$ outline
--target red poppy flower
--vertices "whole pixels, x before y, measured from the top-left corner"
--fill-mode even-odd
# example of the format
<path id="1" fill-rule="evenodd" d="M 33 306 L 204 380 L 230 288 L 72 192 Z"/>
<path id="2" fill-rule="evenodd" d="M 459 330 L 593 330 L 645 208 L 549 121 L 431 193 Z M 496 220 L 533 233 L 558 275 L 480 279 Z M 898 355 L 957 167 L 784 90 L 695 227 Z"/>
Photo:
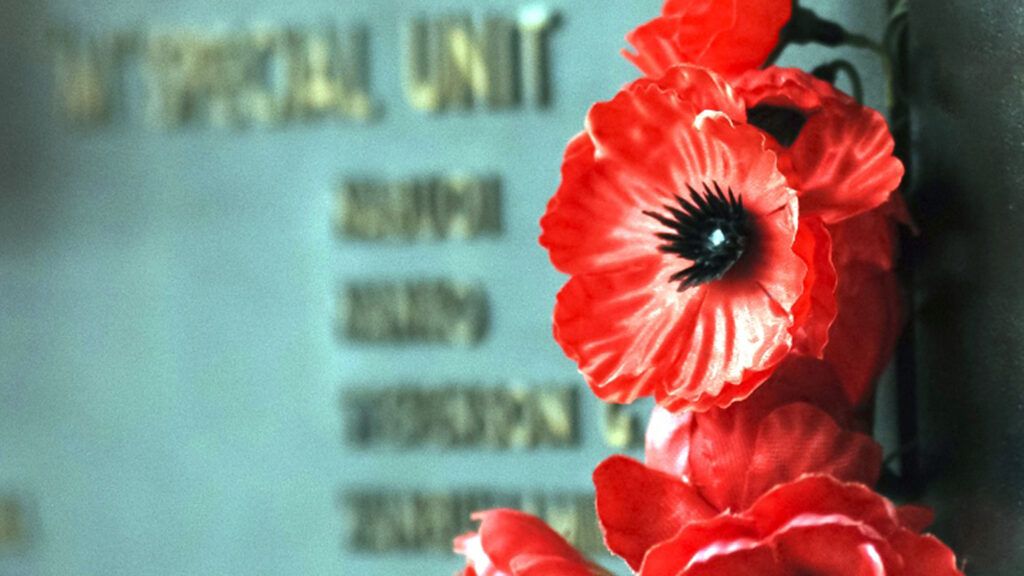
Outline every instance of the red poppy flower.
<path id="1" fill-rule="evenodd" d="M 667 0 L 660 16 L 627 34 L 627 41 L 635 48 L 636 53 L 624 52 L 625 56 L 647 75 L 654 77 L 661 75 L 672 66 L 683 63 L 692 63 L 726 74 L 734 74 L 761 66 L 779 43 L 780 32 L 792 15 L 792 0 Z"/>
<path id="2" fill-rule="evenodd" d="M 765 494 L 744 511 L 688 524 L 670 538 L 654 546 L 645 556 L 639 576 L 746 576 L 754 573 L 767 576 L 787 576 L 795 574 L 827 574 L 832 576 L 961 576 L 953 552 L 933 536 L 919 534 L 928 520 L 919 508 L 899 508 L 861 484 L 846 484 L 827 476 L 805 476 L 797 481 L 777 487 Z"/>
<path id="3" fill-rule="evenodd" d="M 745 104 L 747 121 L 770 135 L 769 144 L 780 156 L 779 164 L 789 183 L 799 193 L 801 216 L 816 216 L 832 224 L 868 211 L 885 203 L 898 187 L 904 172 L 902 163 L 893 156 L 894 142 L 884 117 L 875 110 L 861 105 L 832 86 L 800 70 L 774 67 L 747 72 L 733 81 L 734 92 Z"/>
<path id="4" fill-rule="evenodd" d="M 467 566 L 461 576 L 611 576 L 608 572 L 589 561 L 553 530 L 537 518 L 515 510 L 499 509 L 475 513 L 473 518 L 481 522 L 479 532 L 471 532 L 458 537 L 454 541 L 454 552 L 464 555 L 467 560 Z"/>
<path id="5" fill-rule="evenodd" d="M 827 474 L 842 480 L 874 484 L 879 476 L 882 456 L 880 446 L 860 430 L 863 425 L 856 421 L 839 383 L 826 363 L 808 357 L 790 356 L 769 381 L 746 400 L 725 409 L 713 409 L 707 412 L 675 414 L 656 408 L 647 430 L 646 465 L 622 456 L 609 458 L 594 471 L 598 514 L 608 547 L 636 569 L 641 565 L 646 552 L 690 523 L 710 518 L 724 511 L 745 509 L 774 486 L 790 482 L 806 474 Z"/>
<path id="6" fill-rule="evenodd" d="M 770 136 L 769 146 L 778 152 L 782 171 L 799 194 L 801 216 L 823 218 L 832 237 L 832 259 L 836 268 L 835 300 L 839 313 L 829 328 L 824 357 L 833 365 L 853 403 L 863 405 L 872 397 L 875 381 L 890 360 L 903 322 L 899 284 L 892 270 L 895 256 L 897 223 L 909 221 L 899 196 L 895 192 L 903 176 L 903 166 L 892 154 L 894 142 L 882 115 L 859 104 L 830 85 L 799 70 L 772 68 L 746 73 L 734 81 L 735 94 L 745 102 L 747 121 L 756 125 Z"/>
<path id="7" fill-rule="evenodd" d="M 797 198 L 776 167 L 776 155 L 765 147 L 765 136 L 754 127 L 729 120 L 744 115 L 727 84 L 706 70 L 679 66 L 659 81 L 640 80 L 623 89 L 612 101 L 595 105 L 587 118 L 587 130 L 571 142 L 565 154 L 562 183 L 542 220 L 541 244 L 548 248 L 554 265 L 573 277 L 559 294 L 555 312 L 555 337 L 569 357 L 575 360 L 596 395 L 610 402 L 626 402 L 652 394 L 664 407 L 701 410 L 741 400 L 762 383 L 797 342 L 800 349 L 820 351 L 831 317 L 813 329 L 808 323 L 830 290 L 808 291 L 808 268 L 828 265 L 828 233 L 812 225 L 797 227 Z M 832 273 L 821 269 L 811 277 L 827 283 Z"/>

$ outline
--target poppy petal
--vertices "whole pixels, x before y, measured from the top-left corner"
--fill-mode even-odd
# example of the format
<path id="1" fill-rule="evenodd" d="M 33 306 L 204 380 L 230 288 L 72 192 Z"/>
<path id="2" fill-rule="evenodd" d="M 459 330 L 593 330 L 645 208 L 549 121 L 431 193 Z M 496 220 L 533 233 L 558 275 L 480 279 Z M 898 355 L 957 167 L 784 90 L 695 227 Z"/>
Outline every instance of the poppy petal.
<path id="1" fill-rule="evenodd" d="M 682 528 L 692 522 L 714 516 L 717 512 L 692 488 L 677 478 L 655 470 L 625 456 L 614 456 L 599 464 L 593 475 L 596 492 L 597 513 L 606 544 L 611 551 L 624 559 L 634 570 L 639 567 L 648 549 L 672 537 Z"/>
<path id="2" fill-rule="evenodd" d="M 786 576 L 790 574 L 780 562 L 771 548 L 767 546 L 758 546 L 713 554 L 705 558 L 697 558 L 689 563 L 680 576 L 748 576 L 752 574 L 759 576 Z"/>
<path id="3" fill-rule="evenodd" d="M 890 202 L 876 209 L 848 219 L 828 227 L 829 232 L 833 240 L 833 257 L 836 267 L 841 269 L 849 265 L 857 263 L 869 264 L 885 270 L 894 269 L 898 242 L 897 219 L 890 205 L 895 206 L 894 200 L 900 200 L 899 195 L 894 195 Z"/>
<path id="4" fill-rule="evenodd" d="M 794 323 L 794 349 L 801 353 L 818 358 L 822 357 L 828 341 L 829 330 L 838 313 L 835 293 L 837 281 L 836 271 L 832 261 L 832 242 L 828 231 L 820 220 L 815 218 L 802 218 L 793 249 L 804 261 L 808 270 L 804 280 L 804 288 L 800 298 L 793 307 Z"/>
<path id="5" fill-rule="evenodd" d="M 905 560 L 903 576 L 963 576 L 962 572 L 957 568 L 956 558 L 952 550 L 932 535 L 917 535 L 907 530 L 900 530 L 891 537 L 893 546 Z"/>
<path id="6" fill-rule="evenodd" d="M 809 404 L 798 403 L 788 405 L 775 410 L 761 421 L 749 466 L 746 471 L 745 494 L 740 507 L 746 507 L 774 486 L 795 480 L 806 474 L 826 474 L 843 481 L 874 485 L 880 474 L 882 458 L 882 447 L 868 435 L 843 430 L 824 412 Z"/>
<path id="7" fill-rule="evenodd" d="M 638 576 L 662 576 L 668 574 L 681 574 L 683 568 L 689 564 L 691 559 L 699 555 L 709 557 L 722 550 L 750 549 L 756 547 L 759 535 L 755 527 L 750 521 L 735 516 L 723 515 L 708 520 L 690 523 L 671 538 L 661 542 L 649 550 L 643 560 Z"/>
<path id="8" fill-rule="evenodd" d="M 693 432 L 693 412 L 685 411 L 676 413 L 656 406 L 651 414 L 645 436 L 645 462 L 646 466 L 684 480 L 689 474 L 690 439 Z"/>
<path id="9" fill-rule="evenodd" d="M 899 573 L 900 559 L 892 553 L 887 542 L 867 527 L 845 517 L 825 517 L 801 516 L 772 538 L 773 546 L 791 574 L 827 574 L 831 576 L 886 576 Z"/>
<path id="10" fill-rule="evenodd" d="M 605 401 L 627 403 L 641 396 L 651 395 L 659 381 L 675 381 L 672 364 L 665 359 L 688 348 L 691 338 L 689 332 L 695 322 L 706 291 L 700 288 L 678 294 L 667 278 L 671 271 L 661 267 L 659 256 L 652 256 L 634 268 L 626 271 L 573 276 L 559 293 L 554 313 L 555 337 L 568 357 L 576 361 L 581 372 L 594 392 Z M 666 305 L 668 296 L 675 301 Z"/>
<path id="11" fill-rule="evenodd" d="M 897 508 L 897 514 L 900 524 L 905 528 L 915 533 L 921 533 L 931 525 L 934 521 L 935 515 L 932 509 L 926 506 L 914 505 L 904 505 Z"/>
<path id="12" fill-rule="evenodd" d="M 885 119 L 877 111 L 858 105 L 836 105 L 822 110 L 808 119 L 796 141 L 787 151 L 788 165 L 792 167 L 792 172 L 787 174 L 800 194 L 802 215 L 820 217 L 827 223 L 834 223 L 872 209 L 886 202 L 899 185 L 904 173 L 904 166 L 893 154 L 894 142 Z"/>
<path id="13" fill-rule="evenodd" d="M 550 556 L 563 558 L 586 564 L 586 559 L 561 536 L 541 520 L 528 514 L 514 510 L 500 509 L 475 513 L 472 518 L 481 522 L 479 531 L 481 547 L 495 568 L 504 572 L 511 572 L 513 560 L 519 556 Z M 487 572 L 481 572 L 480 576 L 486 576 Z"/>
<path id="14" fill-rule="evenodd" d="M 824 358 L 834 369 L 854 406 L 865 405 L 873 395 L 876 380 L 889 363 L 895 350 L 904 321 L 901 289 L 895 273 L 870 265 L 855 263 L 840 269 L 836 296 L 838 312 L 829 333 L 829 342 L 824 352 Z"/>
<path id="15" fill-rule="evenodd" d="M 608 572 L 593 564 L 584 564 L 563 558 L 547 556 L 540 557 L 532 556 L 528 557 L 520 557 L 513 561 L 512 566 L 514 576 L 612 576 Z"/>
<path id="16" fill-rule="evenodd" d="M 863 484 L 845 483 L 828 476 L 815 475 L 804 477 L 793 482 L 776 487 L 762 496 L 744 512 L 744 516 L 755 520 L 758 530 L 764 534 L 774 533 L 790 522 L 792 518 L 805 514 L 821 516 L 837 515 L 855 519 L 877 531 L 882 537 L 886 537 L 898 528 L 893 505 Z"/>
<path id="17" fill-rule="evenodd" d="M 690 62 L 730 76 L 762 65 L 778 43 L 781 30 L 792 15 L 792 3 L 788 0 L 767 0 L 742 4 L 736 0 L 668 0 L 663 8 L 662 15 L 630 32 L 626 38 L 636 52 L 624 51 L 624 56 L 649 76 L 657 76 L 673 65 Z"/>

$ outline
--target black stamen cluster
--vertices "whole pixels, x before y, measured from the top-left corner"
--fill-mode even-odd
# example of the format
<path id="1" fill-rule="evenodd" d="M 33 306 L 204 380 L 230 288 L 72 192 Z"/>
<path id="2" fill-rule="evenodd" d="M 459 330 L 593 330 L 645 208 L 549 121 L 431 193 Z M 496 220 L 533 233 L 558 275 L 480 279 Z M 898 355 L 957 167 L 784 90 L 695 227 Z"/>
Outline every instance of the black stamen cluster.
<path id="1" fill-rule="evenodd" d="M 679 291 L 721 278 L 738 262 L 751 241 L 751 229 L 741 196 L 734 194 L 731 188 L 725 193 L 718 184 L 713 182 L 713 190 L 705 182 L 702 193 L 687 185 L 690 195 L 688 200 L 676 194 L 677 206 L 667 205 L 663 207 L 667 214 L 644 210 L 645 215 L 652 217 L 669 229 L 669 232 L 658 233 L 657 237 L 666 242 L 658 248 L 661 252 L 675 254 L 692 262 L 691 266 L 674 274 L 670 280 L 680 282 Z"/>

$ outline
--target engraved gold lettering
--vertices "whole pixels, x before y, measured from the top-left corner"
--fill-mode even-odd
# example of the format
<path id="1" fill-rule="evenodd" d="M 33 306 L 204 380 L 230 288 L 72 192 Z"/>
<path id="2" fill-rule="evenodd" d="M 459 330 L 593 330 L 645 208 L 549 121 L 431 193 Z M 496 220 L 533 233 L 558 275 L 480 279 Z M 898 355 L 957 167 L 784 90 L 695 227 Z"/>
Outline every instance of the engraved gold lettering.
<path id="1" fill-rule="evenodd" d="M 489 325 L 489 301 L 482 286 L 447 280 L 421 280 L 394 282 L 354 282 L 347 284 L 341 292 L 338 320 L 342 335 L 350 341 L 365 343 L 436 343 L 454 346 L 471 346 L 479 343 L 486 335 Z"/>
<path id="2" fill-rule="evenodd" d="M 522 104 L 521 87 L 525 86 L 531 102 L 538 106 L 546 106 L 550 103 L 551 93 L 548 45 L 549 37 L 558 20 L 555 14 L 542 8 L 532 8 L 522 12 L 518 19 L 496 16 L 491 16 L 477 24 L 467 15 L 447 15 L 435 19 L 417 18 L 410 21 L 405 29 L 403 73 L 405 96 L 411 106 L 422 111 L 433 113 L 449 110 L 467 110 L 475 108 L 502 109 Z"/>
<path id="3" fill-rule="evenodd" d="M 454 385 L 427 388 L 408 386 L 376 386 L 345 391 L 340 401 L 345 423 L 345 441 L 360 448 L 372 448 L 389 446 L 407 449 L 428 446 L 447 448 L 480 447 L 495 449 L 531 449 L 539 447 L 574 447 L 579 445 L 579 407 L 576 387 L 537 388 L 460 386 Z"/>
<path id="4" fill-rule="evenodd" d="M 523 64 L 523 83 L 528 89 L 528 97 L 538 106 L 548 106 L 551 101 L 550 67 L 548 45 L 549 35 L 559 20 L 556 14 L 540 6 L 533 6 L 523 10 L 520 15 L 519 22 L 521 49 L 521 57 Z"/>
<path id="5" fill-rule="evenodd" d="M 55 58 L 55 78 L 57 106 L 61 114 L 69 124 L 80 127 L 92 127 L 104 124 L 110 120 L 119 83 L 119 66 L 126 50 L 132 43 L 131 35 L 117 34 L 88 38 L 76 35 L 68 31 L 61 31 L 54 34 Z"/>
<path id="6" fill-rule="evenodd" d="M 470 109 L 474 102 L 487 97 L 487 79 L 483 64 L 483 54 L 476 36 L 471 19 L 467 16 L 450 16 L 441 19 L 438 23 L 438 32 L 441 38 L 440 71 L 441 75 L 442 101 L 447 107 L 455 109 Z"/>
<path id="7" fill-rule="evenodd" d="M 450 176 L 446 177 L 430 177 L 392 182 L 369 180 L 346 180 L 338 189 L 334 206 L 334 220 L 336 232 L 347 239 L 368 241 L 404 241 L 454 239 L 467 239 L 501 234 L 502 228 L 500 179 L 493 177 Z"/>
<path id="8" fill-rule="evenodd" d="M 369 119 L 375 113 L 375 105 L 370 95 L 368 73 L 369 66 L 368 33 L 364 28 L 353 28 L 341 35 L 330 27 L 319 30 L 306 32 L 292 31 L 288 34 L 288 68 L 287 75 L 288 97 L 288 114 L 290 119 L 304 119 L 329 116 L 359 120 Z"/>
<path id="9" fill-rule="evenodd" d="M 608 404 L 603 406 L 603 434 L 606 444 L 610 447 L 620 449 L 628 449 L 643 446 L 643 426 L 641 416 L 627 406 Z"/>
<path id="10" fill-rule="evenodd" d="M 499 493 L 477 490 L 466 490 L 449 493 L 396 492 L 374 490 L 357 491 L 340 493 L 339 503 L 347 523 L 344 545 L 349 550 L 379 554 L 391 552 L 449 552 L 454 536 L 475 528 L 469 516 L 475 511 L 500 507 L 517 508 L 542 517 L 573 544 L 586 553 L 604 551 L 593 508 L 593 496 L 588 494 L 530 492 L 524 493 Z"/>
<path id="11" fill-rule="evenodd" d="M 26 540 L 24 511 L 23 507 L 17 498 L 10 496 L 0 496 L 0 548 L 15 546 L 23 543 Z"/>
<path id="12" fill-rule="evenodd" d="M 443 108 L 441 75 L 439 61 L 441 52 L 439 36 L 432 33 L 430 22 L 424 18 L 415 18 L 406 25 L 404 42 L 403 87 L 407 102 L 416 109 L 428 112 L 437 112 Z"/>
<path id="13" fill-rule="evenodd" d="M 334 28 L 325 27 L 314 31 L 271 29 L 216 34 L 185 31 L 157 33 L 150 36 L 145 49 L 146 76 L 149 88 L 148 117 L 159 125 L 173 127 L 193 122 L 207 122 L 219 126 L 267 125 L 285 121 L 324 117 L 364 120 L 370 118 L 374 109 L 368 90 L 366 32 L 357 28 L 340 35 Z"/>
<path id="14" fill-rule="evenodd" d="M 510 19 L 492 16 L 485 20 L 486 60 L 484 66 L 487 75 L 488 101 L 490 108 L 498 110 L 517 106 L 520 101 L 519 53 L 519 40 L 516 22 Z"/>
<path id="15" fill-rule="evenodd" d="M 201 118 L 217 126 L 237 126 L 247 122 L 245 96 L 259 91 L 262 78 L 255 67 L 261 58 L 254 56 L 249 36 L 241 34 L 204 35 L 194 31 L 159 33 L 150 37 L 146 45 L 145 60 L 147 64 L 146 75 L 149 87 L 148 116 L 155 123 L 162 126 L 175 127 Z"/>

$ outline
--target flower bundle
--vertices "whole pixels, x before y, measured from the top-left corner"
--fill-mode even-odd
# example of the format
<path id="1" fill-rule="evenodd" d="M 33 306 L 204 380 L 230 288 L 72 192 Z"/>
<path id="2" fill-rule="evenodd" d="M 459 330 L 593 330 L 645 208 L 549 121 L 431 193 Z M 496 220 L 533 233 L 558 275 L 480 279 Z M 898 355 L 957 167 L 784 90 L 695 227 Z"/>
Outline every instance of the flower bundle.
<path id="1" fill-rule="evenodd" d="M 571 140 L 564 155 L 561 183 L 541 220 L 541 241 L 556 268 L 571 277 L 558 295 L 554 313 L 554 337 L 600 399 L 618 404 L 652 396 L 657 404 L 647 430 L 645 462 L 613 455 L 594 470 L 597 513 L 608 549 L 642 576 L 834 575 L 839 576 L 951 576 L 961 574 L 952 551 L 926 533 L 932 512 L 917 506 L 897 506 L 873 490 L 882 469 L 882 448 L 867 434 L 875 382 L 894 352 L 904 317 L 896 273 L 898 226 L 908 220 L 898 191 L 904 172 L 885 118 L 814 74 L 766 65 L 787 43 L 814 41 L 837 45 L 854 37 L 789 0 L 667 0 L 660 16 L 626 36 L 635 50 L 625 54 L 645 75 L 589 110 L 584 131 Z M 467 558 L 466 576 L 607 575 L 536 518 L 509 509 L 479 513 L 480 530 L 457 538 L 454 548 Z"/>

